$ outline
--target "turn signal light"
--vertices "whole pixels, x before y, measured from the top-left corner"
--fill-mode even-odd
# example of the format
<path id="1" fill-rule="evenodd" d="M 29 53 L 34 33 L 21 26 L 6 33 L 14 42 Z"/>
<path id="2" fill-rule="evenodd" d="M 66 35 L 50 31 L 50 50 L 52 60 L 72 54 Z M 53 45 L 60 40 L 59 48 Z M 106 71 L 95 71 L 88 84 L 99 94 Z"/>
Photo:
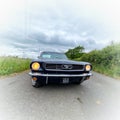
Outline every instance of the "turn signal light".
<path id="1" fill-rule="evenodd" d="M 90 71 L 91 70 L 91 66 L 90 65 L 86 65 L 85 67 L 86 71 Z"/>
<path id="2" fill-rule="evenodd" d="M 40 64 L 38 62 L 34 62 L 33 64 L 32 62 L 32 69 L 34 70 L 38 70 L 40 68 Z"/>
<path id="3" fill-rule="evenodd" d="M 35 77 L 31 78 L 35 81 L 38 79 Z"/>

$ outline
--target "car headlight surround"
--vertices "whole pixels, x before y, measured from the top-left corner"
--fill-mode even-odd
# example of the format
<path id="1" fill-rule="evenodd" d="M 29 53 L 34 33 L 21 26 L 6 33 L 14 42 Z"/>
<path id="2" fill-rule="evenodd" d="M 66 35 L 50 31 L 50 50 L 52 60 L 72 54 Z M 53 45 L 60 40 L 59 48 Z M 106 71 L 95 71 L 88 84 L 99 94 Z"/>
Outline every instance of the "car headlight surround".
<path id="1" fill-rule="evenodd" d="M 41 65 L 37 62 L 34 62 L 34 64 L 33 62 L 31 66 L 33 70 L 39 70 L 40 66 Z"/>
<path id="2" fill-rule="evenodd" d="M 90 71 L 91 69 L 91 65 L 86 65 L 85 68 L 86 71 Z"/>

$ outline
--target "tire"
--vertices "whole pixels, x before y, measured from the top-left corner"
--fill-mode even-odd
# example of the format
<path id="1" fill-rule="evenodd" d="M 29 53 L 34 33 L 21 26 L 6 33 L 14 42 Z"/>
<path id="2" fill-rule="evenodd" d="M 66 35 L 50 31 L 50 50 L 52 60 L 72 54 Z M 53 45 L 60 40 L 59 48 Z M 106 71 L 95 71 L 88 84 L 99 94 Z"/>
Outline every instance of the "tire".
<path id="1" fill-rule="evenodd" d="M 36 88 L 42 87 L 44 85 L 42 83 L 34 82 L 32 79 L 32 86 Z"/>
<path id="2" fill-rule="evenodd" d="M 74 83 L 77 85 L 78 85 L 82 84 L 79 82 Z"/>
<path id="3" fill-rule="evenodd" d="M 79 85 L 83 82 L 80 81 L 78 81 L 73 84 Z"/>
<path id="4" fill-rule="evenodd" d="M 34 84 L 36 85 L 32 85 L 33 87 L 38 88 L 41 86 L 37 83 Z"/>

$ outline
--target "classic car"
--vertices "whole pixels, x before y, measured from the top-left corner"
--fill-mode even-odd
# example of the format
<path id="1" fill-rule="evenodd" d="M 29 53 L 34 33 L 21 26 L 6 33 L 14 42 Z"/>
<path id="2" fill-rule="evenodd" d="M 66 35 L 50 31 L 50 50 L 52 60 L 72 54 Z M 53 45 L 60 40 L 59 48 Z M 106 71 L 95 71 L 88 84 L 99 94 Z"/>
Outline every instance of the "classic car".
<path id="1" fill-rule="evenodd" d="M 92 68 L 92 65 L 90 63 L 86 62 L 80 62 L 69 60 L 68 59 L 64 53 L 54 52 L 42 51 L 36 60 L 32 60 L 30 64 L 30 70 L 31 70 L 29 74 L 32 78 L 32 85 L 37 88 L 44 85 L 51 83 L 56 83 L 67 84 L 72 83 L 79 84 L 86 80 L 88 80 L 92 74 L 91 72 Z"/>

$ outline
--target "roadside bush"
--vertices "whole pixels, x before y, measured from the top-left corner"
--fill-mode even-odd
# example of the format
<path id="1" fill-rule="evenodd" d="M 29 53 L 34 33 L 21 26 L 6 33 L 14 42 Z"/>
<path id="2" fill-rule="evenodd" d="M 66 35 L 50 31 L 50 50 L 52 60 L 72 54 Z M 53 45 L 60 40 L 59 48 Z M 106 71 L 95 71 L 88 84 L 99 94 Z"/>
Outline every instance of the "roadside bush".
<path id="1" fill-rule="evenodd" d="M 92 63 L 93 67 L 93 71 L 94 70 L 98 72 L 103 73 L 110 76 L 117 78 L 120 78 L 120 44 L 113 44 L 109 46 L 108 46 L 101 50 L 94 50 L 81 56 L 81 57 L 74 60 L 82 61 L 86 61 Z"/>

